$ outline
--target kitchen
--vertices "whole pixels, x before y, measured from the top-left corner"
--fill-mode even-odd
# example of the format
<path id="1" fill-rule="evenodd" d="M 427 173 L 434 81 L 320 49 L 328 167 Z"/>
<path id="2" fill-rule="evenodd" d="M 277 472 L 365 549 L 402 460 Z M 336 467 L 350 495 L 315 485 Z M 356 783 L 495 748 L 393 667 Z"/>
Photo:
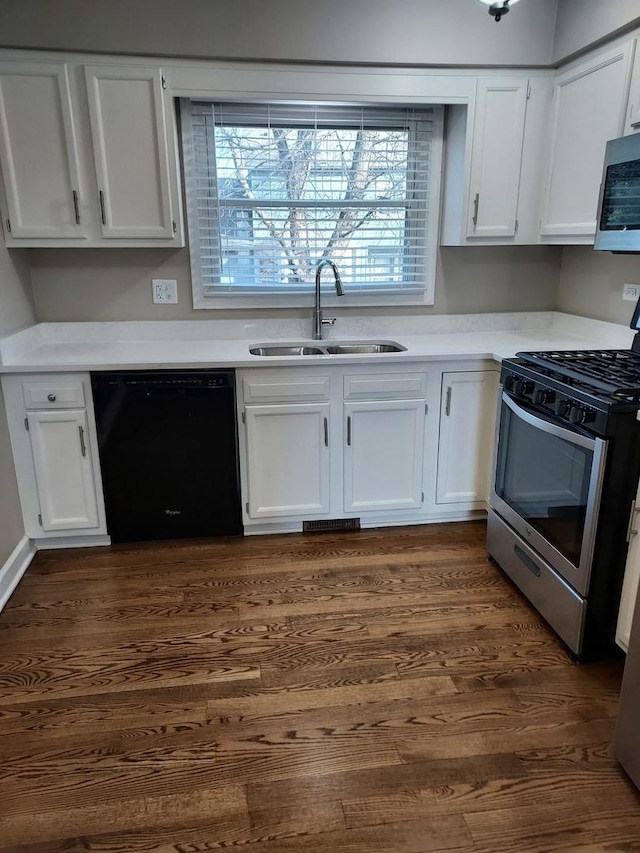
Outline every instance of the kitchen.
<path id="1" fill-rule="evenodd" d="M 588 120 L 584 108 L 599 96 L 598 126 L 614 122 L 605 140 L 628 132 L 640 66 L 632 52 L 638 22 L 637 3 L 522 0 L 497 25 L 475 0 L 367 4 L 355 18 L 337 2 L 290 13 L 292 4 L 244 4 L 242 9 L 222 2 L 214 12 L 203 3 L 179 4 L 118 4 L 83 15 L 71 4 L 53 20 L 42 2 L 7 3 L 0 14 L 4 62 L 66 63 L 83 186 L 80 219 L 94 248 L 54 245 L 38 236 L 23 250 L 16 218 L 1 250 L 0 329 L 8 392 L 7 410 L 18 470 L 16 486 L 8 427 L 0 426 L 0 557 L 22 570 L 33 555 L 33 542 L 45 538 L 38 526 L 33 477 L 20 462 L 31 457 L 23 419 L 35 428 L 45 407 L 24 405 L 23 375 L 41 384 L 57 371 L 72 384 L 80 376 L 91 460 L 97 465 L 98 453 L 88 372 L 120 367 L 234 365 L 238 373 L 242 492 L 244 526 L 259 534 L 300 530 L 305 515 L 332 521 L 364 516 L 370 525 L 471 519 L 471 525 L 451 526 L 450 536 L 475 549 L 472 533 L 486 509 L 486 475 L 473 465 L 475 481 L 461 485 L 455 462 L 466 422 L 489 466 L 494 413 L 478 415 L 479 402 L 489 399 L 474 383 L 460 433 L 450 432 L 451 452 L 437 465 L 449 387 L 453 413 L 460 411 L 451 377 L 497 382 L 498 361 L 519 351 L 587 347 L 629 349 L 634 302 L 621 299 L 624 285 L 639 282 L 636 257 L 592 251 L 594 213 L 581 216 L 586 179 L 575 187 L 543 176 L 565 174 L 571 164 L 600 181 L 602 154 L 595 164 L 588 140 L 577 146 L 574 125 Z M 216 311 L 195 309 L 189 251 L 180 241 L 188 219 L 176 214 L 178 238 L 168 232 L 164 249 L 138 234 L 136 248 L 101 230 L 92 120 L 86 80 L 97 81 L 113 55 L 127 68 L 163 70 L 167 87 L 160 98 L 204 98 L 214 90 L 220 100 L 239 102 L 248 92 L 301 101 L 350 91 L 349 101 L 398 103 L 447 104 L 440 237 L 431 292 L 421 302 L 406 294 L 343 306 L 326 285 L 325 312 L 337 318 L 326 339 L 396 341 L 407 349 L 409 361 L 365 361 L 342 355 L 313 370 L 330 380 L 313 398 L 270 397 L 278 405 L 315 407 L 314 426 L 299 433 L 330 443 L 314 481 L 306 468 L 296 485 L 296 501 L 320 504 L 322 511 L 278 514 L 277 478 L 241 461 L 274 438 L 264 430 L 248 445 L 242 410 L 255 419 L 267 415 L 270 374 L 285 369 L 290 387 L 302 383 L 311 368 L 275 358 L 257 366 L 248 345 L 311 340 L 313 293 L 274 309 L 259 304 Z M 383 467 L 380 479 L 372 483 L 370 458 L 359 459 L 357 444 L 332 454 L 345 414 L 355 420 L 379 408 L 382 401 L 414 439 L 417 413 L 425 410 L 422 479 L 410 478 L 401 464 Z M 34 564 L 80 581 L 83 558 L 69 556 L 68 569 L 42 550 Z M 29 811 L 15 807 L 12 843 L 42 840 L 52 850 L 64 835 L 20 835 Z M 307 813 L 327 832 L 344 832 L 331 843 L 338 849 L 358 831 L 319 811 Z M 69 546 L 94 533 L 93 545 L 106 544 L 100 497 L 96 499 L 98 522 L 71 542 L 66 531 L 50 531 Z M 362 849 L 436 849 L 443 844 L 376 840 L 373 833 Z M 176 281 L 177 303 L 152 304 L 151 280 Z M 376 514 L 366 502 L 379 502 L 383 481 L 398 485 L 400 508 L 392 496 Z M 469 104 L 492 121 L 484 138 L 467 120 Z M 27 606 L 30 569 L 5 608 Z M 554 88 L 560 92 L 555 141 L 547 140 L 553 121 L 548 112 Z M 24 634 L 26 646 L 48 636 L 46 625 Z M 173 214 L 182 201 L 176 177 L 169 181 Z M 478 78 L 484 103 L 471 101 L 469 80 Z M 338 547 L 339 539 L 316 538 L 310 550 Z M 65 837 L 108 831 L 76 824 Z M 383 538 L 364 530 L 363 537 L 384 554 Z M 373 448 L 384 447 L 385 431 L 369 432 Z M 259 535 L 241 547 L 274 549 Z M 136 151 L 120 148 L 116 161 L 136 160 Z M 43 828 L 55 822 L 43 809 L 38 820 Z M 411 525 L 397 529 L 416 545 Z M 374 385 L 382 372 L 387 377 L 384 392 Z M 497 203 L 491 189 L 499 179 L 502 190 Z M 342 485 L 353 486 L 346 509 Z M 402 393 L 393 395 L 393 383 L 404 383 Z M 469 843 L 460 826 L 459 848 Z M 557 169 L 548 171 L 551 147 Z"/>

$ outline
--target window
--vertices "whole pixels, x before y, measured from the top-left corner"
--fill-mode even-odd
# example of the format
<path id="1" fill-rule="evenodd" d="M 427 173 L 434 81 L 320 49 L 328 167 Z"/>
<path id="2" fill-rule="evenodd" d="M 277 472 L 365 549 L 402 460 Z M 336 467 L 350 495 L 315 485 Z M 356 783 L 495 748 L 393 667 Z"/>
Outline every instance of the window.
<path id="1" fill-rule="evenodd" d="M 328 257 L 338 265 L 349 302 L 374 304 L 432 302 L 438 223 L 442 107 L 425 109 L 244 104 L 183 101 L 181 109 L 194 302 L 195 307 L 220 307 L 225 305 L 306 305 L 315 281 L 317 261 Z"/>

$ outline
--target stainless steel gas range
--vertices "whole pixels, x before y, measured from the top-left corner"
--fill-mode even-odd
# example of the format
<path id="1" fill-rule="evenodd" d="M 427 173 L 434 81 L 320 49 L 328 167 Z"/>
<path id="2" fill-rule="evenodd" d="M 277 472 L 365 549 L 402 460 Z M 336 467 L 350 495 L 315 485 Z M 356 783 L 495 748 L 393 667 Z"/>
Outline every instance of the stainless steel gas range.
<path id="1" fill-rule="evenodd" d="M 628 529 L 640 472 L 640 335 L 636 336 L 633 350 L 522 353 L 503 362 L 493 485 L 488 523 L 487 550 L 579 658 L 591 659 L 612 653 L 627 550 Z M 637 308 L 634 322 L 640 322 L 640 312 Z"/>

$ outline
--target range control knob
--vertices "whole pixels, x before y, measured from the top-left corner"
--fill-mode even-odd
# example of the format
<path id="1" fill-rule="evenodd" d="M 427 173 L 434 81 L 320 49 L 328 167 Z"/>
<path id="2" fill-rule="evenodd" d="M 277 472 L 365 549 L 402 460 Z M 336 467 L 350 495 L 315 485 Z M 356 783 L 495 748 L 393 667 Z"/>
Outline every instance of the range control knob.
<path id="1" fill-rule="evenodd" d="M 570 414 L 569 419 L 572 424 L 584 424 L 592 422 L 595 420 L 595 412 L 589 408 L 579 405 L 573 405 Z"/>
<path id="2" fill-rule="evenodd" d="M 504 386 L 505 390 L 509 392 L 514 389 L 514 385 L 516 381 L 516 377 L 514 374 L 510 374 L 505 377 Z"/>
<path id="3" fill-rule="evenodd" d="M 583 423 L 586 415 L 586 410 L 583 406 L 577 405 L 573 405 L 569 415 L 569 419 L 572 424 L 579 424 Z"/>
<path id="4" fill-rule="evenodd" d="M 533 392 L 534 384 L 533 382 L 527 381 L 521 379 L 517 379 L 513 384 L 513 393 L 518 396 L 522 396 L 530 394 Z"/>
<path id="5" fill-rule="evenodd" d="M 561 417 L 565 417 L 570 414 L 571 408 L 571 401 L 565 398 L 560 398 L 555 401 L 554 410 L 555 414 Z"/>
<path id="6" fill-rule="evenodd" d="M 554 391 L 546 389 L 539 389 L 535 391 L 534 398 L 534 402 L 539 405 L 541 404 L 554 403 L 556 395 Z"/>

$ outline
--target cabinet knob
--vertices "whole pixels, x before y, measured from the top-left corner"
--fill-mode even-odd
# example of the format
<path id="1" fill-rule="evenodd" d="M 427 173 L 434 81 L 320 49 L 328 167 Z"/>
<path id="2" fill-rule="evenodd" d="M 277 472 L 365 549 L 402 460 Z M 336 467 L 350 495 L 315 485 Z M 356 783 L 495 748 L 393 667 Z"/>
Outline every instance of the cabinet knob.
<path id="1" fill-rule="evenodd" d="M 55 402 L 56 400 L 57 399 L 55 394 L 51 393 L 49 393 L 47 398 L 49 402 Z"/>

